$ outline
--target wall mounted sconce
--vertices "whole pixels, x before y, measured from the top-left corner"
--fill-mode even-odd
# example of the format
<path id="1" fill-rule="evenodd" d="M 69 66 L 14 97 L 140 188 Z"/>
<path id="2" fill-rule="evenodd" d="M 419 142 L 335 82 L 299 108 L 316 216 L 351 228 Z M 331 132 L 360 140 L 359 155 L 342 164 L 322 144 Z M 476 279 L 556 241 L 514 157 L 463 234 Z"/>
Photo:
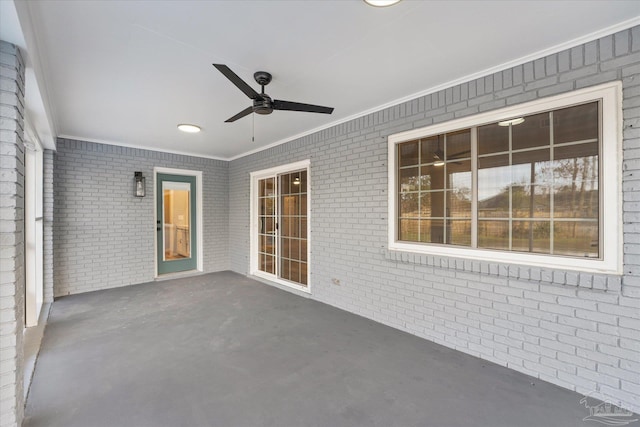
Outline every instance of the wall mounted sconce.
<path id="1" fill-rule="evenodd" d="M 145 179 L 142 175 L 142 172 L 135 172 L 134 175 L 134 195 L 137 197 L 144 197 L 145 195 Z"/>

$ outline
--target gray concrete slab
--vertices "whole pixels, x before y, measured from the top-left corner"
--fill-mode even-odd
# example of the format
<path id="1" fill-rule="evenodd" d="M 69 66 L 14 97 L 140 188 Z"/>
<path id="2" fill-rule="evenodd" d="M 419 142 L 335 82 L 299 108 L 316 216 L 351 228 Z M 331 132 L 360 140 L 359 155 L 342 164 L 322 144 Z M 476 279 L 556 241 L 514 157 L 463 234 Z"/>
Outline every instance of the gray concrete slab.
<path id="1" fill-rule="evenodd" d="M 493 426 L 572 426 L 595 425 L 582 421 L 589 411 L 579 403 L 581 395 L 427 341 L 315 301 L 302 298 L 233 273 L 224 272 L 64 297 L 53 304 L 27 403 L 24 427 L 179 426 Z"/>

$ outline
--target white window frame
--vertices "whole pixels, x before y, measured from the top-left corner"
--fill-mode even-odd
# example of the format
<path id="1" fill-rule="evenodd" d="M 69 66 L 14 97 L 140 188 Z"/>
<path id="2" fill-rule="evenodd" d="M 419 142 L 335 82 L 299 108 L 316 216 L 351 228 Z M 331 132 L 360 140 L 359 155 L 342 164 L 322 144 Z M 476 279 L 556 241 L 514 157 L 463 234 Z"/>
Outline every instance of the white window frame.
<path id="1" fill-rule="evenodd" d="M 507 263 L 609 274 L 622 274 L 622 257 L 623 251 L 622 224 L 622 83 L 617 81 L 559 95 L 455 120 L 444 123 L 391 135 L 388 139 L 388 157 L 389 161 L 388 178 L 389 205 L 388 210 L 388 249 L 392 251 L 401 251 L 432 255 L 449 256 L 483 261 Z M 443 244 L 430 244 L 399 241 L 397 237 L 398 233 L 398 210 L 397 177 L 398 171 L 397 146 L 401 143 L 425 137 L 483 125 L 513 118 L 598 100 L 602 102 L 602 109 L 600 163 L 600 184 L 601 202 L 599 223 L 601 240 L 600 258 L 584 258 L 472 248 L 459 247 Z M 474 167 L 473 186 L 475 191 L 477 185 Z M 476 153 L 472 153 L 472 163 L 477 161 Z"/>
<path id="2" fill-rule="evenodd" d="M 310 255 L 311 249 L 311 236 L 310 232 L 311 216 L 311 177 L 309 171 L 310 159 L 250 173 L 250 266 L 249 270 L 250 274 L 278 284 L 304 292 L 311 294 L 311 282 L 310 278 L 311 266 L 311 260 Z M 307 173 L 307 286 L 303 286 L 287 280 L 282 279 L 275 275 L 259 270 L 258 255 L 258 245 L 259 223 L 257 215 L 259 211 L 259 199 L 258 195 L 259 185 L 259 180 L 272 177 L 277 177 L 278 175 L 292 172 L 306 169 Z M 280 256 L 278 253 L 276 258 L 279 262 Z"/>

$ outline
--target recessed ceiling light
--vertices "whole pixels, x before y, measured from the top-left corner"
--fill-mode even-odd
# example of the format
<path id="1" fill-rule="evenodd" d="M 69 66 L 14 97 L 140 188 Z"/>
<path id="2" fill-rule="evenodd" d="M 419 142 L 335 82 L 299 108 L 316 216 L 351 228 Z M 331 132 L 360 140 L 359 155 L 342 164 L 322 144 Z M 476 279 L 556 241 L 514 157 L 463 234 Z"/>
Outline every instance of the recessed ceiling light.
<path id="1" fill-rule="evenodd" d="M 180 130 L 187 133 L 197 133 L 201 131 L 201 129 L 199 126 L 191 124 L 180 124 L 176 127 Z"/>
<path id="2" fill-rule="evenodd" d="M 391 6 L 399 2 L 401 0 L 364 0 L 366 4 L 376 7 L 384 7 Z"/>
<path id="3" fill-rule="evenodd" d="M 520 124 L 524 122 L 526 120 L 522 117 L 509 120 L 507 120 L 498 122 L 498 125 L 504 127 L 506 127 L 512 125 L 514 126 Z"/>

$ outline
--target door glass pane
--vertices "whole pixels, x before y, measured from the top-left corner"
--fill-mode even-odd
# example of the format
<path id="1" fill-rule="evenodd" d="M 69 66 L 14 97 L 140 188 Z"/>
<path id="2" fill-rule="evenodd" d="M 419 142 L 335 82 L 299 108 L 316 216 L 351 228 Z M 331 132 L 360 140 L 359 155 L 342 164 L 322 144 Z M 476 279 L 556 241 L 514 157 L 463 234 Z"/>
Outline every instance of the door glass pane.
<path id="1" fill-rule="evenodd" d="M 278 202 L 279 210 L 279 254 L 280 258 L 279 265 L 279 274 L 280 278 L 305 286 L 307 282 L 306 275 L 307 268 L 306 249 L 307 201 L 307 171 L 297 171 L 278 176 L 280 195 Z"/>
<path id="2" fill-rule="evenodd" d="M 163 193 L 163 223 L 164 231 L 163 235 L 164 241 L 164 261 L 177 260 L 191 257 L 190 226 L 191 228 L 190 220 L 191 216 L 190 209 L 190 183 L 165 181 L 162 183 Z"/>
<path id="3" fill-rule="evenodd" d="M 290 281 L 303 286 L 307 286 L 307 218 L 308 200 L 307 192 L 308 178 L 306 170 L 302 170 L 279 175 L 275 177 L 258 180 L 258 214 L 259 218 L 258 231 L 258 269 L 282 279 Z"/>
<path id="4" fill-rule="evenodd" d="M 260 262 L 258 266 L 259 270 L 274 274 L 275 272 L 274 256 L 276 249 L 275 239 L 276 231 L 275 190 L 275 178 L 267 178 L 259 181 L 259 193 L 258 208 L 259 222 L 258 239 L 259 245 L 258 249 Z"/>

